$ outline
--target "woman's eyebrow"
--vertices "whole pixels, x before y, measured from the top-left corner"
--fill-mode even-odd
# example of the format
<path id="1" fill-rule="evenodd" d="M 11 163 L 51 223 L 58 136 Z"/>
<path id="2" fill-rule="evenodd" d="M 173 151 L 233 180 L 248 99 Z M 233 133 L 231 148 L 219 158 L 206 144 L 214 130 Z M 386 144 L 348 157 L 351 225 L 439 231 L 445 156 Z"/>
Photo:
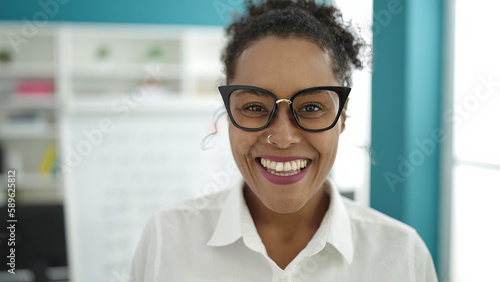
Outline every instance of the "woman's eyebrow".
<path id="1" fill-rule="evenodd" d="M 304 89 L 297 92 L 296 91 L 296 95 L 298 93 L 306 95 L 310 95 L 323 93 L 328 92 L 326 93 L 333 92 L 335 93 L 335 91 L 327 89 L 312 89 L 306 90 L 308 89 Z"/>
<path id="2" fill-rule="evenodd" d="M 254 89 L 239 89 L 235 91 L 235 93 L 236 95 L 249 93 L 250 94 L 258 96 L 268 96 L 269 94 L 263 91 L 258 90 Z"/>

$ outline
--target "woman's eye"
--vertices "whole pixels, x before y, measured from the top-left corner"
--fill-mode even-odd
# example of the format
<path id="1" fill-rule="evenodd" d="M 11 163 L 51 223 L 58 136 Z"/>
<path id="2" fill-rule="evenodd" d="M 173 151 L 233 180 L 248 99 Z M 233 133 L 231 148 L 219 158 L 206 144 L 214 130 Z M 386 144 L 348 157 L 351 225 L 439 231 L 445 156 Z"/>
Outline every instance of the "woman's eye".
<path id="1" fill-rule="evenodd" d="M 301 111 L 309 112 L 313 112 L 321 110 L 321 107 L 317 105 L 313 104 L 308 104 L 310 105 L 304 105 L 306 106 L 302 107 Z"/>
<path id="2" fill-rule="evenodd" d="M 251 105 L 244 107 L 245 110 L 254 111 L 265 111 L 265 110 L 262 106 L 256 105 Z"/>

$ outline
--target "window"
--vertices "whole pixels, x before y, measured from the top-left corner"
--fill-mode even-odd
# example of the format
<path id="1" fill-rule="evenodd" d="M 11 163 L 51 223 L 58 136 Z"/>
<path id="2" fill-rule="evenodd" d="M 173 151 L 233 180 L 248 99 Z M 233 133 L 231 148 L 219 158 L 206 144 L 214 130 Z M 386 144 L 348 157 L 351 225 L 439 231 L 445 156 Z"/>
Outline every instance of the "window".
<path id="1" fill-rule="evenodd" d="M 498 13 L 500 2 L 487 0 L 473 1 L 457 0 L 454 7 L 450 7 L 454 16 L 453 47 L 454 53 L 448 66 L 452 73 L 451 101 L 444 110 L 445 125 L 451 130 L 451 150 L 447 161 L 451 179 L 450 187 L 451 197 L 451 228 L 450 281 L 499 281 L 500 275 L 497 269 L 498 255 L 500 251 L 500 228 L 498 216 L 500 212 L 500 130 L 500 57 L 500 40 L 495 29 L 500 26 L 500 19 Z"/>

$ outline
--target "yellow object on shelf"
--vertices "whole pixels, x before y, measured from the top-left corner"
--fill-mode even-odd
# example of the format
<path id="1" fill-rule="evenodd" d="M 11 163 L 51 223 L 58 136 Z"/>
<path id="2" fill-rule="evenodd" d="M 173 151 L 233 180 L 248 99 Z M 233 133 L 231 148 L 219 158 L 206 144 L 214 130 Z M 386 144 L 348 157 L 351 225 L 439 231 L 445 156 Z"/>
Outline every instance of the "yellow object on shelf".
<path id="1" fill-rule="evenodd" d="M 55 144 L 53 143 L 47 147 L 47 149 L 45 153 L 42 161 L 39 167 L 39 172 L 42 174 L 48 174 L 52 172 L 55 163 L 56 155 Z"/>

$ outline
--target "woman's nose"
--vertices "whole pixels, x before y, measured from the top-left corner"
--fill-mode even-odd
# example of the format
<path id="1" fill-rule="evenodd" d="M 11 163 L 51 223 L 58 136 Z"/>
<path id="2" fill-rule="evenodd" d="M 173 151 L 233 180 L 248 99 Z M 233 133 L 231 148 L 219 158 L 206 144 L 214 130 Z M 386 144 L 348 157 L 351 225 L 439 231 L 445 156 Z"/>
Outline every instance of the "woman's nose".
<path id="1" fill-rule="evenodd" d="M 269 143 L 281 149 L 285 149 L 289 148 L 295 144 L 299 144 L 302 139 L 302 134 L 301 129 L 295 121 L 293 117 L 289 107 L 287 103 L 281 103 L 282 105 L 278 104 L 277 111 L 272 121 L 268 127 L 270 131 L 271 137 L 268 138 Z"/>

